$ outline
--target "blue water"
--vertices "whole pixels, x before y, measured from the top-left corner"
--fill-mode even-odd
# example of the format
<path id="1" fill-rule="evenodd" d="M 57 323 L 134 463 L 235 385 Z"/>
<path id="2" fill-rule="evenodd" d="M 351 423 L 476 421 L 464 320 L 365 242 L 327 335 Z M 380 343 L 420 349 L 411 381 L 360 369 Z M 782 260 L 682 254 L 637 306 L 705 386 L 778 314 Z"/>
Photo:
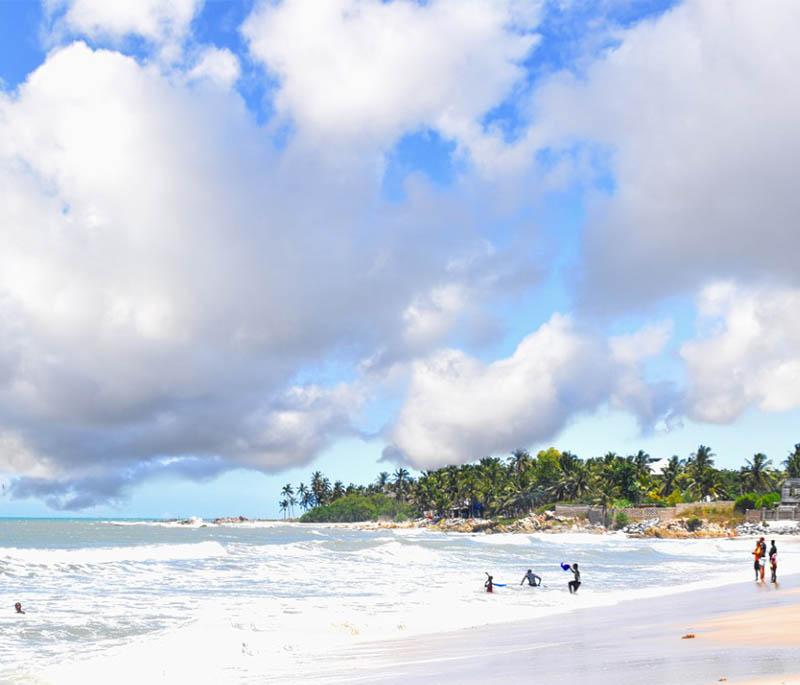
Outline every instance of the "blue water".
<path id="1" fill-rule="evenodd" d="M 652 595 L 750 578 L 750 540 L 631 540 L 619 535 L 450 535 L 422 530 L 359 531 L 347 528 L 275 523 L 213 526 L 127 521 L 0 519 L 0 682 L 173 682 L 188 678 L 195 682 L 293 682 L 300 667 L 307 674 L 325 671 L 325 656 L 361 642 L 523 619 Z M 800 556 L 793 538 L 780 538 L 782 572 L 800 569 Z M 573 575 L 560 569 L 560 562 L 580 563 L 583 585 L 578 595 L 570 597 L 566 585 Z M 527 567 L 543 577 L 544 588 L 518 586 Z M 483 590 L 486 571 L 506 585 L 488 596 Z M 16 616 L 12 604 L 21 601 L 28 613 Z"/>

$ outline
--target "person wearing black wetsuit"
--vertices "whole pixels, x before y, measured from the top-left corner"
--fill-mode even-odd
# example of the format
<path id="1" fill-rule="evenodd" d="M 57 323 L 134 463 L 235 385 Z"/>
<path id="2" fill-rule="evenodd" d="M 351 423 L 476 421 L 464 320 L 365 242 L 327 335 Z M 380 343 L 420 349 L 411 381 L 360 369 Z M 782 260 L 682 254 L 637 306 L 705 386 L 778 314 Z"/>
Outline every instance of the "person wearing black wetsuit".
<path id="1" fill-rule="evenodd" d="M 569 591 L 572 594 L 576 593 L 581 585 L 581 578 L 579 568 L 577 562 L 568 567 L 568 570 L 571 570 L 574 576 L 574 580 L 573 580 L 568 583 Z"/>
<path id="2" fill-rule="evenodd" d="M 520 584 L 523 585 L 527 579 L 529 586 L 534 587 L 541 585 L 541 577 L 533 573 L 531 569 L 528 569 Z"/>

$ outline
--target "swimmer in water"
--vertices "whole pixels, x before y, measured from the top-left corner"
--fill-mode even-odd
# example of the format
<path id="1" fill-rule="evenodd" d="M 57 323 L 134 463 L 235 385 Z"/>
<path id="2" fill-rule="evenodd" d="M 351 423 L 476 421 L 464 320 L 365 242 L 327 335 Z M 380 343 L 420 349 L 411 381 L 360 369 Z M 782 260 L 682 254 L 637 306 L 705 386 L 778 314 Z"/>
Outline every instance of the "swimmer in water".
<path id="1" fill-rule="evenodd" d="M 24 611 L 20 602 L 16 602 L 14 606 L 17 614 L 25 614 L 26 612 Z"/>
<path id="2" fill-rule="evenodd" d="M 542 580 L 539 576 L 533 573 L 531 569 L 528 569 L 520 584 L 523 585 L 527 579 L 530 587 L 536 587 L 540 585 Z"/>

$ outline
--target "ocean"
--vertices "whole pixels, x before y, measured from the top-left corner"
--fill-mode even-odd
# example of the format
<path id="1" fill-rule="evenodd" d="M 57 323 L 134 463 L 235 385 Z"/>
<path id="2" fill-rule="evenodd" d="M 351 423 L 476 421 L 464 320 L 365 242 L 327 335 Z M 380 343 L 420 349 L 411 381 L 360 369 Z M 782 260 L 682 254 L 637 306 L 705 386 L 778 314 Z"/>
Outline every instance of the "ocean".
<path id="1" fill-rule="evenodd" d="M 270 522 L 218 526 L 147 521 L 0 519 L 0 683 L 283 682 L 324 680 L 329 658 L 345 655 L 348 647 L 368 642 L 482 626 L 501 631 L 506 623 L 590 607 L 752 579 L 752 539 L 636 540 L 621 535 L 559 534 L 522 535 L 446 534 L 420 529 L 361 531 L 346 527 Z M 781 573 L 800 572 L 800 541 L 793 536 L 777 537 Z M 560 569 L 560 562 L 580 563 L 583 585 L 575 597 L 566 591 L 571 574 Z M 544 578 L 541 589 L 518 586 L 528 567 Z M 482 590 L 486 571 L 493 574 L 496 582 L 509 584 L 488 595 Z M 27 613 L 17 616 L 12 605 L 21 601 Z"/>

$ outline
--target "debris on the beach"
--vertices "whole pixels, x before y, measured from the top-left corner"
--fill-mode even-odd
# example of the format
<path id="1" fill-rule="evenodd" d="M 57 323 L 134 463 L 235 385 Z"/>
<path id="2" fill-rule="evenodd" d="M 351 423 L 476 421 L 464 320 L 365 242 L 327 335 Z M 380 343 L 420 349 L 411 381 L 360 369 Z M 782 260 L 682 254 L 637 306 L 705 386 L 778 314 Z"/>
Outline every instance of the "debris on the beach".
<path id="1" fill-rule="evenodd" d="M 681 640 L 682 639 L 693 639 L 696 637 L 695 634 L 691 633 L 687 633 L 686 635 L 682 636 Z"/>

